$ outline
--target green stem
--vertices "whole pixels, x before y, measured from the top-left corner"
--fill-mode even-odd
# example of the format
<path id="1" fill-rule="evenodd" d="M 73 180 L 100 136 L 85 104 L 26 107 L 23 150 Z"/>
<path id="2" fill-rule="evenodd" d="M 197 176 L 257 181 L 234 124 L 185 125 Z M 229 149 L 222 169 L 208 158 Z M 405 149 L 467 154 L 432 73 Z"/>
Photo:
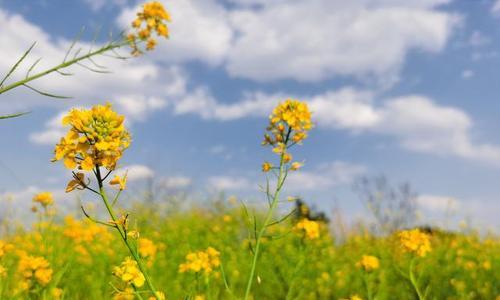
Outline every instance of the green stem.
<path id="1" fill-rule="evenodd" d="M 133 248 L 130 244 L 128 240 L 125 232 L 118 226 L 116 228 L 119 232 L 122 239 L 129 251 L 132 256 L 137 263 L 140 270 L 145 277 L 146 283 L 149 289 L 153 294 L 156 299 L 160 300 L 159 296 L 158 296 L 151 279 L 147 273 L 146 269 L 141 260 L 137 252 Z M 112 207 L 109 202 L 106 194 L 104 189 L 99 167 L 96 167 L 96 175 L 98 182 L 99 186 L 99 190 L 101 197 L 110 216 L 115 223 L 117 219 Z"/>
<path id="2" fill-rule="evenodd" d="M 51 68 L 28 77 L 24 79 L 3 87 L 0 87 L 0 95 L 10 90 L 34 80 L 70 66 L 81 61 L 89 58 L 106 52 L 114 49 L 119 48 L 127 44 L 127 42 L 122 42 L 120 43 L 111 43 L 101 48 L 70 60 L 62 63 L 56 66 Z"/>
<path id="3" fill-rule="evenodd" d="M 250 273 L 247 284 L 244 300 L 247 300 L 250 294 L 251 288 L 252 286 L 260 248 L 261 240 L 270 222 L 273 215 L 275 209 L 278 203 L 280 193 L 285 177 L 285 164 L 283 160 L 283 153 L 280 160 L 280 165 L 278 178 L 277 185 L 271 204 L 266 216 L 262 227 L 259 232 L 257 236 L 256 242 L 252 264 Z"/>
<path id="4" fill-rule="evenodd" d="M 418 283 L 414 273 L 415 258 L 413 258 L 410 263 L 409 276 L 410 281 L 417 294 L 419 300 L 425 300 L 425 295 L 423 294 L 422 293 L 418 286 Z"/>

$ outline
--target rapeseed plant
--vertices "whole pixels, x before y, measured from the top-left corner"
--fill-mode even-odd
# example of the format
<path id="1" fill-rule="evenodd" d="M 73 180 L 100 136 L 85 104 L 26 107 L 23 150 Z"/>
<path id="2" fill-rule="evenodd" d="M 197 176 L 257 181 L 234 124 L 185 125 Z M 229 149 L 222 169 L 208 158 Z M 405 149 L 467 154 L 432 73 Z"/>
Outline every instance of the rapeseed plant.
<path id="1" fill-rule="evenodd" d="M 126 177 L 115 176 L 108 184 L 120 186 L 118 191 L 111 203 L 104 187 L 107 179 L 116 168 L 118 163 L 124 152 L 130 145 L 131 137 L 124 125 L 124 117 L 113 111 L 110 104 L 105 105 L 97 105 L 89 109 L 73 109 L 63 118 L 62 123 L 70 128 L 67 133 L 55 147 L 53 161 L 63 160 L 65 167 L 72 170 L 73 178 L 66 187 L 66 191 L 70 192 L 76 189 L 86 189 L 98 195 L 104 204 L 111 220 L 105 222 L 94 219 L 81 207 L 86 217 L 97 224 L 112 227 L 116 230 L 132 256 L 137 268 L 133 266 L 129 257 L 119 269 L 115 269 L 115 274 L 122 269 L 121 277 L 125 282 L 125 278 L 130 278 L 130 272 L 124 272 L 128 270 L 136 271 L 141 274 L 134 277 L 134 288 L 142 286 L 144 282 L 138 284 L 143 279 L 147 282 L 147 287 L 153 295 L 158 294 L 141 259 L 141 253 L 146 252 L 147 256 L 151 255 L 153 245 L 149 244 L 145 251 L 145 239 L 139 240 L 139 250 L 128 238 L 128 213 L 118 217 L 114 210 L 114 206 L 117 202 L 121 192 L 126 186 Z M 82 172 L 92 172 L 96 183 L 96 187 L 92 187 L 92 180 Z"/>
<path id="2" fill-rule="evenodd" d="M 268 200 L 269 208 L 265 217 L 264 221 L 255 238 L 255 245 L 253 249 L 253 259 L 247 283 L 244 299 L 246 300 L 249 298 L 255 275 L 262 239 L 267 229 L 271 224 L 271 220 L 279 201 L 281 191 L 285 182 L 288 172 L 296 170 L 301 166 L 292 162 L 293 157 L 289 150 L 292 147 L 298 144 L 302 144 L 303 140 L 307 137 L 307 133 L 312 127 L 311 114 L 306 103 L 292 99 L 288 99 L 283 102 L 279 103 L 274 109 L 269 118 L 269 124 L 266 129 L 267 133 L 264 136 L 263 145 L 268 145 L 272 147 L 272 151 L 279 156 L 279 163 L 276 168 L 269 162 L 264 162 L 262 169 L 265 172 L 273 171 L 277 179 L 276 185 L 273 193 L 271 193 L 268 180 L 265 193 Z"/>

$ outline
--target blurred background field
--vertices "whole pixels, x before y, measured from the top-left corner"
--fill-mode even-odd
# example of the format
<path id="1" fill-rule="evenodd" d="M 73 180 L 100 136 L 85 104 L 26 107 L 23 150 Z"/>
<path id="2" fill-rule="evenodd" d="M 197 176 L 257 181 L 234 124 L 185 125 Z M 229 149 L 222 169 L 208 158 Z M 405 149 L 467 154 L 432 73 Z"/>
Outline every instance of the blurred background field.
<path id="1" fill-rule="evenodd" d="M 383 234 L 370 223 L 344 224 L 339 214 L 327 221 L 304 205 L 296 206 L 291 216 L 282 222 L 271 226 L 263 244 L 263 250 L 257 270 L 257 282 L 252 295 L 254 299 L 371 299 L 417 299 L 406 276 L 412 256 L 403 251 L 396 234 Z M 222 271 L 233 291 L 243 291 L 250 265 L 252 230 L 247 207 L 234 197 L 221 198 L 203 206 L 186 203 L 180 198 L 171 197 L 169 201 L 152 201 L 133 204 L 130 228 L 141 228 L 140 237 L 137 241 L 139 252 L 144 254 L 150 272 L 160 290 L 164 291 L 168 299 L 232 299 L 242 294 L 231 295 L 226 290 Z M 112 275 L 113 267 L 119 265 L 128 254 L 115 232 L 87 220 L 80 220 L 81 212 L 76 211 L 72 216 L 57 213 L 55 207 L 46 212 L 42 210 L 33 214 L 42 218 L 27 231 L 10 220 L 3 220 L 0 247 L 0 263 L 2 267 L 0 286 L 1 299 L 101 299 L 120 298 L 113 291 L 120 288 L 120 281 Z M 416 267 L 421 276 L 418 284 L 428 287 L 428 299 L 497 299 L 500 295 L 500 241 L 496 235 L 485 233 L 480 234 L 464 225 L 460 231 L 452 232 L 429 227 L 421 230 L 431 235 L 431 253 L 417 259 Z M 23 275 L 19 268 L 19 259 L 25 254 L 46 257 L 54 274 L 46 286 L 33 290 L 30 296 L 22 291 Z M 206 249 L 211 246 L 219 251 L 221 266 L 208 273 L 178 272 L 188 253 Z M 320 226 L 319 239 L 310 239 L 294 225 L 304 217 L 318 219 Z M 380 262 L 377 268 L 367 271 L 358 264 L 364 255 L 376 256 Z M 88 208 L 90 214 L 96 209 Z"/>

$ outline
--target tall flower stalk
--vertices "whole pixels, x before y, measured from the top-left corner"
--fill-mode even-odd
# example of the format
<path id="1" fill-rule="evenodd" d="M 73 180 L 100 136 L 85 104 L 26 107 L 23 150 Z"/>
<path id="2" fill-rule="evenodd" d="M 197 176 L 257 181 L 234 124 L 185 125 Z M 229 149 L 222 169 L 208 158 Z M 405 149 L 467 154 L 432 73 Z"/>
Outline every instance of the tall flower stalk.
<path id="1" fill-rule="evenodd" d="M 293 158 L 289 151 L 290 148 L 301 143 L 307 137 L 307 133 L 312 127 L 311 114 L 306 103 L 291 99 L 287 99 L 276 107 L 270 116 L 269 125 L 266 130 L 268 130 L 264 137 L 263 145 L 272 147 L 274 153 L 279 154 L 279 163 L 276 168 L 271 162 L 263 162 L 262 169 L 265 173 L 272 172 L 277 179 L 274 192 L 270 192 L 269 179 L 265 191 L 269 207 L 263 222 L 256 236 L 251 268 L 248 278 L 244 299 L 247 300 L 250 295 L 255 275 L 258 260 L 261 249 L 261 243 L 268 227 L 272 225 L 273 216 L 278 205 L 282 190 L 289 171 L 297 171 L 303 164 L 299 162 L 292 162 Z"/>
<path id="2" fill-rule="evenodd" d="M 122 177 L 116 176 L 107 183 L 111 185 L 116 185 L 120 188 L 111 202 L 104 187 L 108 178 L 116 168 L 117 164 L 123 153 L 130 146 L 131 137 L 124 125 L 124 117 L 113 111 L 110 104 L 105 105 L 97 105 L 90 109 L 73 109 L 63 119 L 63 124 L 70 127 L 68 133 L 60 141 L 55 148 L 53 161 L 62 160 L 67 168 L 72 170 L 73 178 L 67 185 L 66 192 L 70 192 L 77 189 L 91 191 L 100 197 L 110 219 L 109 221 L 101 221 L 89 215 L 82 205 L 82 210 L 86 217 L 92 221 L 102 225 L 114 228 L 118 233 L 140 271 L 133 273 L 137 276 L 144 277 L 147 287 L 156 298 L 160 299 L 151 279 L 148 274 L 136 246 L 133 242 L 133 238 L 129 238 L 128 225 L 128 214 L 118 216 L 114 209 L 122 190 L 126 189 L 126 175 Z M 136 284 L 142 281 L 125 280 L 135 288 L 141 287 Z M 92 185 L 92 178 L 88 178 L 87 173 L 92 174 L 96 184 Z"/>

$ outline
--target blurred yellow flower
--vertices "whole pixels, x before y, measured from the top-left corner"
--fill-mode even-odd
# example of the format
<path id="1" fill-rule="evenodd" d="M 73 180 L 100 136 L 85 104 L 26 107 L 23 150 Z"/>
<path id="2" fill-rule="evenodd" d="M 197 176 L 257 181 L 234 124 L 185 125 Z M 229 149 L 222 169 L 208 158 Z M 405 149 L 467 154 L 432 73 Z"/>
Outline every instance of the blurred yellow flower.
<path id="1" fill-rule="evenodd" d="M 53 204 L 53 196 L 51 192 L 43 192 L 36 194 L 33 198 L 33 202 L 38 203 L 39 203 L 44 207 L 46 207 L 52 204 Z"/>
<path id="2" fill-rule="evenodd" d="M 192 252 L 186 255 L 186 262 L 179 266 L 179 272 L 183 273 L 190 271 L 197 273 L 203 271 L 206 275 L 212 272 L 214 268 L 220 266 L 220 253 L 215 249 L 211 247 L 207 247 L 206 251 L 202 251 Z"/>
<path id="3" fill-rule="evenodd" d="M 137 13 L 137 17 L 131 24 L 135 31 L 135 33 L 130 33 L 127 35 L 127 39 L 132 49 L 132 54 L 139 55 L 141 52 L 137 44 L 137 40 L 146 41 L 146 50 L 153 50 L 157 44 L 156 40 L 152 37 L 152 33 L 156 32 L 157 36 L 168 38 L 169 36 L 169 31 L 166 23 L 171 21 L 169 14 L 161 3 L 157 1 L 151 1 L 143 5 L 142 11 Z"/>
<path id="4" fill-rule="evenodd" d="M 262 166 L 262 171 L 264 172 L 268 172 L 272 169 L 273 165 L 272 164 L 268 162 L 264 162 Z"/>
<path id="5" fill-rule="evenodd" d="M 18 266 L 18 270 L 28 284 L 27 288 L 31 287 L 34 282 L 38 282 L 40 285 L 45 286 L 51 281 L 53 272 L 48 261 L 44 257 L 26 255 L 22 255 L 19 262 Z"/>
<path id="6" fill-rule="evenodd" d="M 320 237 L 320 227 L 318 222 L 304 218 L 298 222 L 295 226 L 296 229 L 304 233 L 306 238 L 311 240 L 316 239 Z"/>
<path id="7" fill-rule="evenodd" d="M 121 176 L 115 175 L 115 177 L 108 183 L 111 185 L 119 185 L 119 188 L 120 190 L 124 190 L 126 187 L 126 183 L 127 179 L 125 174 L 125 176 Z"/>
<path id="8" fill-rule="evenodd" d="M 143 286 L 144 282 L 145 282 L 145 278 L 141 271 L 140 271 L 138 267 L 137 262 L 129 257 L 127 257 L 124 262 L 121 263 L 121 265 L 114 268 L 113 275 L 119 278 L 124 282 L 128 284 L 134 284 L 134 286 L 139 287 Z"/>
<path id="9" fill-rule="evenodd" d="M 363 255 L 361 259 L 357 264 L 357 266 L 362 268 L 366 271 L 369 272 L 378 269 L 380 265 L 379 260 L 377 257 L 369 255 Z"/>
<path id="10" fill-rule="evenodd" d="M 424 257 L 427 253 L 431 251 L 430 235 L 422 232 L 418 229 L 414 229 L 412 230 L 408 230 L 402 231 L 398 234 L 400 241 L 401 245 L 405 251 L 414 253 L 419 256 Z"/>
<path id="11" fill-rule="evenodd" d="M 157 251 L 157 246 L 150 240 L 146 238 L 140 238 L 138 241 L 138 251 L 141 256 L 142 257 L 146 258 L 150 258 L 155 256 Z"/>

